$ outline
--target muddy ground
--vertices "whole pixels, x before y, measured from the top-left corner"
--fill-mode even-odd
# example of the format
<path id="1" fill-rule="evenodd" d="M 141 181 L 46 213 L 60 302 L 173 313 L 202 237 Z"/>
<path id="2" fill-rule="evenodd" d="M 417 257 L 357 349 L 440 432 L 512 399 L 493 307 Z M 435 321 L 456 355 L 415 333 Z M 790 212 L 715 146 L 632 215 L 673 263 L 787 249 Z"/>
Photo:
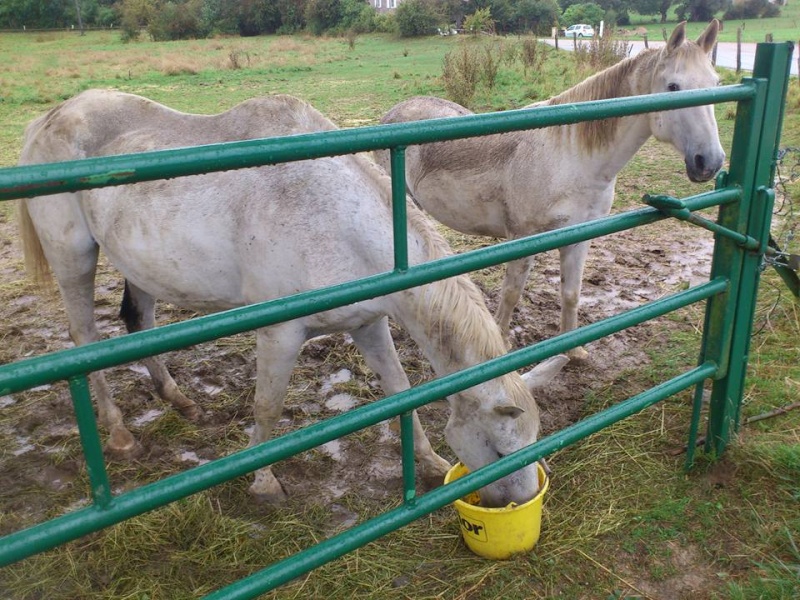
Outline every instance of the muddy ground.
<path id="1" fill-rule="evenodd" d="M 112 484 L 117 491 L 217 458 L 246 445 L 255 376 L 252 336 L 243 335 L 171 354 L 168 360 L 176 380 L 206 409 L 202 423 L 187 423 L 156 396 L 141 364 L 124 365 L 112 370 L 108 378 L 130 427 L 141 444 L 141 454 L 127 466 L 111 461 Z M 4 534 L 63 510 L 86 504 L 88 494 L 70 398 L 65 383 L 56 383 L 21 394 L 0 397 L 0 449 L 0 507 L 7 516 L 1 527 Z M 685 226 L 669 221 L 595 241 L 587 264 L 581 314 L 582 323 L 593 322 L 708 278 L 711 236 L 687 235 Z M 274 468 L 289 495 L 328 504 L 348 490 L 358 489 L 362 497 L 382 499 L 402 489 L 397 437 L 388 428 L 382 427 L 330 443 Z M 294 376 L 279 430 L 284 431 L 334 415 L 381 396 L 380 390 L 346 335 L 317 338 L 306 344 Z M 71 346 L 60 299 L 43 295 L 25 278 L 12 210 L 6 206 L 0 217 L 0 291 L 0 334 L 3 363 Z M 576 422 L 583 415 L 584 397 L 627 371 L 648 362 L 647 349 L 665 325 L 663 318 L 658 325 L 646 324 L 589 344 L 590 359 L 583 364 L 570 364 L 539 399 L 544 435 Z M 557 253 L 540 256 L 513 323 L 517 345 L 534 343 L 556 333 L 559 313 Z M 117 315 L 122 289 L 120 277 L 106 265 L 98 276 L 97 315 L 104 335 L 121 335 L 125 330 Z M 425 381 L 432 373 L 404 332 L 394 327 L 395 339 L 413 383 Z M 447 410 L 443 402 L 422 410 L 422 417 L 436 448 L 451 461 L 454 457 L 441 438 Z M 477 275 L 493 310 L 499 293 L 500 267 Z M 159 307 L 160 323 L 192 317 L 189 313 L 170 306 Z M 455 244 L 465 238 L 452 236 Z"/>

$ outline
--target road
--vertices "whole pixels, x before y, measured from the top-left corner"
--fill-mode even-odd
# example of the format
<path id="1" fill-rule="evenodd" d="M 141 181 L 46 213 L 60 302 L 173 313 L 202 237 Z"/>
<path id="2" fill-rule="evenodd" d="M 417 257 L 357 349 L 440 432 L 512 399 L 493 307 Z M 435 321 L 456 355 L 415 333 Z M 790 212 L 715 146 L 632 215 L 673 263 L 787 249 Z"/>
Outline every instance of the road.
<path id="1" fill-rule="evenodd" d="M 718 42 L 716 61 L 717 66 L 732 69 L 736 68 L 736 42 Z M 741 55 L 741 68 L 745 71 L 752 71 L 756 48 L 756 44 L 752 43 L 743 43 Z M 630 51 L 630 56 L 634 56 L 644 49 L 644 42 L 639 40 L 628 40 Z M 562 38 L 559 41 L 559 49 L 571 51 L 573 48 L 573 41 Z M 797 57 L 793 54 L 791 69 L 791 75 L 798 76 L 798 70 Z M 662 41 L 649 41 L 649 47 L 654 48 L 663 46 L 666 43 Z M 545 41 L 552 46 L 554 45 L 553 39 L 546 39 Z M 799 50 L 795 49 L 795 53 Z"/>

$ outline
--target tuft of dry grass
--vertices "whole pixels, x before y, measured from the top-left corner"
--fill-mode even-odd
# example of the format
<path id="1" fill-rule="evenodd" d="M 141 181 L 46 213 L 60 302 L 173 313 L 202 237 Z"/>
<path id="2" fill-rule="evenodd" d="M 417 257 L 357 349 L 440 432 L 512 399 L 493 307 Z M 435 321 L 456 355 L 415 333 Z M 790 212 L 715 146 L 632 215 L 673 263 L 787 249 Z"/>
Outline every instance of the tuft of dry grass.
<path id="1" fill-rule="evenodd" d="M 623 40 L 615 39 L 613 35 L 607 35 L 603 37 L 595 37 L 588 41 L 578 43 L 575 49 L 574 54 L 575 61 L 579 68 L 594 72 L 604 69 L 613 65 L 628 57 L 629 51 L 629 41 Z"/>
<path id="2" fill-rule="evenodd" d="M 196 75 L 203 68 L 201 63 L 184 57 L 168 57 L 161 59 L 160 71 L 165 75 L 169 76 L 186 75 Z"/>

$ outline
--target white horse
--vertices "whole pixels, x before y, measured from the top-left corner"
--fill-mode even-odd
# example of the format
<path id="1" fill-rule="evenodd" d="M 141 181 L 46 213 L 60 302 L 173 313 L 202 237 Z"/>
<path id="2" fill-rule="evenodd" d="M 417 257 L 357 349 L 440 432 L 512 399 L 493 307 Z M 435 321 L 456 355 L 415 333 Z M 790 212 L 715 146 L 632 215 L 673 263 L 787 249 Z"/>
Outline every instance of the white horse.
<path id="1" fill-rule="evenodd" d="M 684 157 L 687 175 L 695 183 L 712 179 L 723 163 L 725 155 L 720 143 L 712 105 L 546 128 L 413 146 L 406 149 L 407 187 L 413 198 L 439 222 L 463 233 L 513 239 L 602 217 L 610 213 L 617 175 L 651 135 L 674 146 Z M 686 39 L 684 22 L 678 25 L 664 47 L 645 51 L 599 73 L 554 98 L 525 108 L 717 86 L 719 78 L 708 57 L 718 34 L 718 22 L 714 19 L 695 43 Z M 583 270 L 590 242 L 560 248 L 562 314 L 561 332 L 576 328 Z M 395 105 L 382 119 L 383 124 L 473 114 L 454 102 L 432 97 L 416 97 Z M 508 263 L 496 317 L 502 331 L 507 335 L 513 311 L 523 291 L 533 260 L 529 257 Z M 588 353 L 580 347 L 569 352 L 572 358 L 585 359 Z M 376 153 L 379 163 L 388 170 L 388 151 Z"/>
<path id="2" fill-rule="evenodd" d="M 79 345 L 99 339 L 93 312 L 94 277 L 100 249 L 126 279 L 122 315 L 130 332 L 153 327 L 155 298 L 201 312 L 229 309 L 388 271 L 393 269 L 391 194 L 389 177 L 364 155 L 328 158 L 20 200 L 21 227 L 27 266 L 35 273 L 53 271 L 65 303 L 72 340 Z M 466 276 L 461 276 L 257 330 L 257 377 L 251 446 L 267 440 L 281 413 L 289 378 L 303 343 L 312 336 L 348 330 L 388 395 L 410 387 L 389 334 L 389 316 L 404 326 L 439 374 L 447 374 L 504 353 L 504 341 L 478 290 Z M 27 128 L 21 163 L 30 164 L 334 129 L 334 125 L 308 104 L 286 95 L 253 99 L 217 116 L 183 114 L 138 96 L 94 89 L 68 100 L 35 121 Z M 447 441 L 460 460 L 474 470 L 537 440 L 539 413 L 531 391 L 555 375 L 567 359 L 563 355 L 542 363 L 524 377 L 514 372 L 449 398 L 451 413 L 445 432 Z M 137 446 L 111 397 L 102 372 L 90 375 L 101 420 L 109 429 L 108 449 L 125 455 Z M 408 254 L 411 265 L 446 255 L 450 249 L 428 219 L 409 202 Z M 528 500 L 539 488 L 534 464 L 483 488 L 481 501 L 490 507 Z M 159 394 L 192 418 L 200 409 L 180 392 L 160 358 L 145 361 Z M 450 465 L 434 452 L 414 414 L 416 456 L 428 473 L 442 475 Z M 280 501 L 285 494 L 269 468 L 258 471 L 250 491 L 271 501 Z"/>

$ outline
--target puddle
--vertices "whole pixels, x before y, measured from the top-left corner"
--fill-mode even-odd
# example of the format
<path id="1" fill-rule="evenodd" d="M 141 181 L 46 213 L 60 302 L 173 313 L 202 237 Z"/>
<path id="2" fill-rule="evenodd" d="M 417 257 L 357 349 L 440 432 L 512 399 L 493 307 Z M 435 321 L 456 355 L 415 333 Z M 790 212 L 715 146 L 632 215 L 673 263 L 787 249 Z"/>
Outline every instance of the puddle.
<path id="1" fill-rule="evenodd" d="M 19 446 L 16 450 L 12 451 L 12 456 L 20 456 L 32 451 L 35 449 L 35 445 L 29 443 L 31 438 L 21 437 L 17 437 L 16 441 Z"/>
<path id="2" fill-rule="evenodd" d="M 131 422 L 134 427 L 140 427 L 146 424 L 154 421 L 162 415 L 164 414 L 164 411 L 156 409 L 150 409 L 143 414 L 139 416 L 134 418 Z"/>
<path id="3" fill-rule="evenodd" d="M 181 462 L 192 462 L 201 465 L 211 462 L 206 459 L 202 459 L 198 457 L 196 453 L 192 451 L 183 451 L 178 457 Z"/>
<path id="4" fill-rule="evenodd" d="M 347 369 L 341 369 L 330 376 L 327 380 L 323 382 L 319 392 L 325 394 L 333 390 L 334 385 L 349 382 L 352 378 L 352 372 Z"/>
<path id="5" fill-rule="evenodd" d="M 141 375 L 149 376 L 149 372 L 145 366 L 140 364 L 131 364 L 127 366 L 128 370 Z"/>
<path id="6" fill-rule="evenodd" d="M 326 400 L 325 407 L 330 410 L 340 412 L 344 412 L 354 408 L 357 406 L 358 402 L 351 394 L 341 393 L 342 394 L 337 394 Z"/>
<path id="7" fill-rule="evenodd" d="M 359 515 L 339 504 L 332 504 L 330 507 L 331 513 L 331 517 L 327 528 L 329 533 L 332 534 L 348 529 L 358 523 Z"/>
<path id="8" fill-rule="evenodd" d="M 209 396 L 213 396 L 217 395 L 223 391 L 224 387 L 219 385 L 202 383 L 201 388 L 204 393 Z"/>
<path id="9" fill-rule="evenodd" d="M 343 451 L 341 444 L 339 440 L 333 440 L 320 446 L 320 450 L 327 454 L 336 461 L 340 461 L 344 460 Z"/>

